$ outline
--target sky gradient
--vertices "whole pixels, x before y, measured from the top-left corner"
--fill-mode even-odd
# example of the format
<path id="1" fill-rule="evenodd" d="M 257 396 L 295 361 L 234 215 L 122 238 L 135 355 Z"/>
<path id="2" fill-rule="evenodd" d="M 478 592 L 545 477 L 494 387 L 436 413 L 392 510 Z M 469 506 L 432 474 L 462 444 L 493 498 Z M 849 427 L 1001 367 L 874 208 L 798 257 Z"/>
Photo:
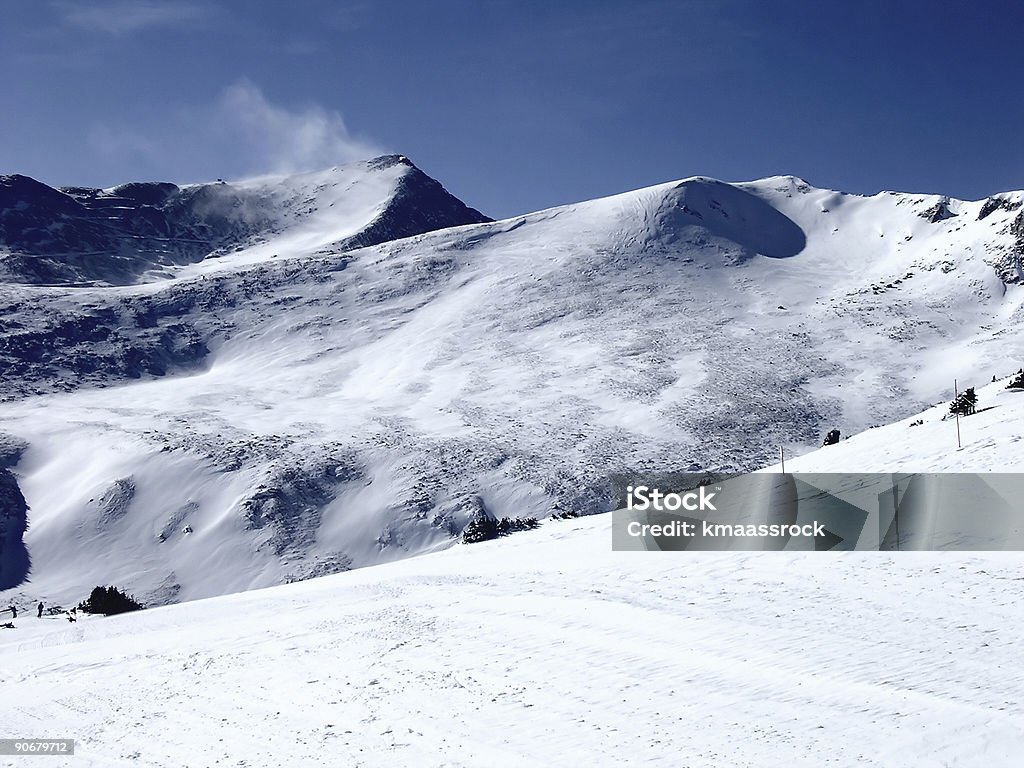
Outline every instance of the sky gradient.
<path id="1" fill-rule="evenodd" d="M 229 0 L 97 0 L 88 3 L 11 1 L 0 5 L 0 66 L 4 112 L 0 125 L 0 173 L 24 173 L 54 185 L 106 186 L 131 180 L 197 181 L 325 167 L 384 152 L 402 152 L 464 201 L 498 218 L 698 174 L 736 182 L 776 174 L 798 174 L 817 186 L 870 194 L 886 188 L 976 199 L 998 191 L 1024 188 L 1023 4 L 1001 0 L 979 6 L 944 0 L 858 3 L 658 0 L 563 2 L 485 0 L 427 3 L 406 1 L 246 3 Z"/>

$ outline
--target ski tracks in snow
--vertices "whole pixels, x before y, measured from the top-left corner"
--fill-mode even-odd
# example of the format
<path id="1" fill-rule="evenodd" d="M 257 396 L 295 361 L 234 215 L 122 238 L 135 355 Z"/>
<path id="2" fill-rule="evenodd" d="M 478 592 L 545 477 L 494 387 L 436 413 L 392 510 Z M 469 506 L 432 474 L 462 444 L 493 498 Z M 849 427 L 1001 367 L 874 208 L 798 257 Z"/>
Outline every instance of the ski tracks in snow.
<path id="1" fill-rule="evenodd" d="M 16 704 L 3 712 L 3 736 L 77 738 L 77 753 L 67 766 L 488 766 L 559 765 L 772 766 L 948 766 L 988 768 L 1013 765 L 1024 746 L 1024 680 L 1015 643 L 1024 608 L 1018 596 L 1021 559 L 1012 555 L 707 553 L 609 553 L 608 517 L 546 523 L 540 530 L 411 560 L 281 587 L 104 619 L 86 618 L 73 633 L 24 622 L 0 639 L 0 698 Z"/>

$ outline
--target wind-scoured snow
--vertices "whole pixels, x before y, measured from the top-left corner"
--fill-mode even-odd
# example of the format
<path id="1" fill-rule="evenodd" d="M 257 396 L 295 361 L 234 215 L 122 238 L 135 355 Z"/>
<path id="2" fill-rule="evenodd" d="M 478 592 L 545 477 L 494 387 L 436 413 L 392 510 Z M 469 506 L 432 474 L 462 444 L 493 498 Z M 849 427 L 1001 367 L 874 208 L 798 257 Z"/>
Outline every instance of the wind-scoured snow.
<path id="1" fill-rule="evenodd" d="M 478 766 L 627 765 L 756 768 L 771 766 L 869 768 L 1013 768 L 1024 750 L 1023 679 L 1017 630 L 1024 620 L 1019 555 L 949 553 L 612 553 L 609 514 L 584 519 L 546 522 L 539 531 L 322 579 L 109 618 L 62 619 L 20 614 L 14 630 L 0 629 L 0 696 L 4 702 L 2 736 L 76 739 L 75 757 L 36 759 L 57 766 L 213 766 L 217 765 Z M 18 767 L 29 762 L 20 756 L 0 763 Z"/>
<path id="2" fill-rule="evenodd" d="M 1019 267 L 1024 231 L 1019 191 L 976 202 L 890 192 L 866 198 L 818 189 L 790 176 L 733 185 L 699 177 L 495 222 L 474 223 L 362 247 L 326 212 L 291 217 L 264 241 L 194 264 L 172 267 L 145 284 L 108 287 L 0 287 L 4 326 L 0 335 L 0 431 L 27 445 L 12 470 L 30 508 L 26 537 L 33 570 L 15 597 L 71 603 L 97 584 L 114 582 L 151 604 L 178 601 L 269 585 L 391 560 L 450 546 L 473 517 L 543 517 L 556 508 L 589 514 L 611 508 L 609 474 L 622 471 L 749 470 L 818 445 L 831 427 L 849 434 L 906 417 L 945 397 L 954 376 L 970 386 L 1017 368 L 1024 359 L 1024 298 Z M 400 190 L 384 208 L 436 222 L 446 204 L 423 187 Z M 273 183 L 299 199 L 324 181 L 315 175 Z M 363 221 L 381 206 L 369 206 L 351 220 Z M 394 158 L 384 169 L 409 167 Z"/>

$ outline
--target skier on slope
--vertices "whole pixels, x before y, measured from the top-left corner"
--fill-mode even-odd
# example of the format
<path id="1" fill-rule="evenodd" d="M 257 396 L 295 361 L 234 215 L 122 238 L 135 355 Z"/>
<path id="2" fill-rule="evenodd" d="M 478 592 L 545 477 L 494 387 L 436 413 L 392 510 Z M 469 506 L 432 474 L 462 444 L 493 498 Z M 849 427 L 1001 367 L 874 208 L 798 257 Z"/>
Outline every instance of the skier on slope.
<path id="1" fill-rule="evenodd" d="M 37 618 L 41 618 L 43 613 L 44 607 L 44 603 L 40 602 L 37 607 Z"/>
<path id="2" fill-rule="evenodd" d="M 12 604 L 8 607 L 12 615 L 12 619 L 16 619 L 17 617 L 17 610 L 16 605 Z"/>

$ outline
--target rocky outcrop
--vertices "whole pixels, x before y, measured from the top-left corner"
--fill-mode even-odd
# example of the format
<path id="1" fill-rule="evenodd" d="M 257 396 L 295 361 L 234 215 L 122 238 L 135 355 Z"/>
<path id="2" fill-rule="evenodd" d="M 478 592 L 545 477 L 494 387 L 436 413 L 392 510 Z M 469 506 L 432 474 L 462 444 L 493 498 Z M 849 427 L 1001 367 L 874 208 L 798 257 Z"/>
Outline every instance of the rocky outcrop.
<path id="1" fill-rule="evenodd" d="M 1010 234 L 1016 239 L 1016 247 L 1022 252 L 1024 252 L 1024 211 L 1021 211 L 1010 225 Z"/>
<path id="2" fill-rule="evenodd" d="M 993 213 L 999 210 L 1013 211 L 1019 209 L 1021 205 L 1020 201 L 1015 201 L 999 197 L 990 197 L 985 200 L 982 206 L 977 217 L 979 221 L 984 219 Z"/>
<path id="3" fill-rule="evenodd" d="M 203 293 L 198 291 L 180 306 L 168 301 L 171 297 L 144 297 L 116 302 L 109 306 L 63 307 L 57 302 L 43 304 L 27 299 L 0 300 L 0 401 L 35 393 L 73 389 L 88 383 L 95 384 L 164 375 L 174 370 L 196 369 L 208 353 L 204 337 L 195 324 L 182 316 L 189 311 L 200 312 L 202 308 L 190 304 L 202 300 Z"/>
<path id="4" fill-rule="evenodd" d="M 27 518 L 28 506 L 13 474 L 5 468 L 0 468 L 0 591 L 16 587 L 25 581 L 30 569 L 30 560 L 28 551 L 23 539 L 27 526 Z"/>
<path id="5" fill-rule="evenodd" d="M 931 223 L 937 223 L 951 218 L 956 215 L 951 211 L 949 204 L 949 200 L 944 198 L 925 210 L 920 212 L 919 215 Z"/>
<path id="6" fill-rule="evenodd" d="M 109 190 L 75 187 L 56 190 L 23 175 L 0 176 L 0 246 L 9 253 L 4 260 L 4 270 L 12 280 L 36 284 L 76 284 L 84 282 L 128 283 L 156 265 L 184 264 L 200 260 L 218 248 L 243 241 L 269 225 L 272 208 L 259 205 L 228 185 L 201 185 L 182 189 L 170 183 L 128 184 Z"/>
<path id="7" fill-rule="evenodd" d="M 1018 284 L 1024 281 L 1024 210 L 1022 210 L 1010 225 L 1009 231 L 1014 240 L 1008 251 L 995 264 L 996 271 L 1002 281 L 1006 283 Z"/>

